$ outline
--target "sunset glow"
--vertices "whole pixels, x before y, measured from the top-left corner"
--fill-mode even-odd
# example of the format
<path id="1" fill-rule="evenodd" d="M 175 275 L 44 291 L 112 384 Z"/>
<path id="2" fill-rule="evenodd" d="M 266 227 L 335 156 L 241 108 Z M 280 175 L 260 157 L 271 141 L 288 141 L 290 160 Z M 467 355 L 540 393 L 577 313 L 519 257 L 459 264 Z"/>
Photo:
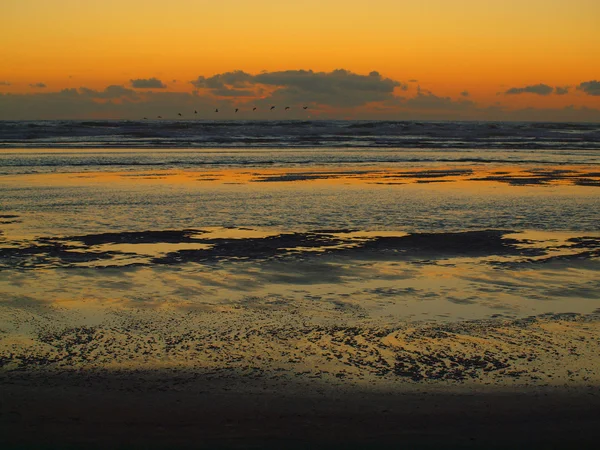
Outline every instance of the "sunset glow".
<path id="1" fill-rule="evenodd" d="M 493 107 L 507 111 L 529 108 L 558 111 L 569 106 L 594 109 L 583 114 L 590 120 L 600 120 L 598 90 L 582 90 L 580 84 L 600 79 L 600 3 L 594 0 L 515 1 L 429 0 L 417 3 L 377 0 L 366 3 L 358 0 L 338 0 L 297 2 L 226 0 L 219 2 L 179 0 L 166 3 L 158 0 L 83 2 L 72 0 L 5 0 L 0 8 L 0 94 L 28 94 L 43 95 L 67 89 L 85 88 L 101 91 L 111 84 L 131 88 L 130 80 L 157 78 L 166 86 L 160 92 L 194 92 L 191 80 L 239 70 L 251 74 L 303 70 L 329 73 L 339 68 L 363 76 L 373 71 L 407 86 L 406 91 L 395 90 L 392 97 L 415 98 L 421 91 L 449 101 L 434 108 L 440 117 L 452 118 L 455 103 L 461 103 L 464 118 L 486 116 L 479 110 Z M 351 111 L 332 110 L 316 99 L 314 108 L 333 116 L 380 117 L 376 111 L 383 107 L 366 100 Z M 522 95 L 505 95 L 510 88 L 523 89 L 541 84 L 564 90 L 542 95 L 525 91 Z M 384 104 L 385 115 L 393 117 L 397 108 L 415 112 L 416 117 L 425 113 L 414 105 L 394 105 Z M 13 103 L 20 99 L 0 97 L 0 118 L 9 119 Z M 207 104 L 217 104 L 222 97 L 199 90 L 198 95 L 208 97 Z M 226 102 L 242 105 L 248 100 L 231 95 Z M 135 113 L 116 108 L 113 114 L 127 116 Z M 87 116 L 90 112 L 75 109 L 68 114 Z"/>

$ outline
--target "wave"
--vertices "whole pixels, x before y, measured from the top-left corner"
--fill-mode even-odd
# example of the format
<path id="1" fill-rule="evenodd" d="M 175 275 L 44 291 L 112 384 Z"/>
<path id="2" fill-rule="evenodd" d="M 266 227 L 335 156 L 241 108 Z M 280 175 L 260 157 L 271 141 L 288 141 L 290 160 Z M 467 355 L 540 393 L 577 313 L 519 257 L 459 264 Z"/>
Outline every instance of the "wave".
<path id="1" fill-rule="evenodd" d="M 482 122 L 411 122 L 389 121 L 182 121 L 157 120 L 137 121 L 105 120 L 85 121 L 0 121 L 0 148 L 329 148 L 373 148 L 496 149 L 600 149 L 600 128 L 598 124 L 576 123 L 504 123 Z"/>

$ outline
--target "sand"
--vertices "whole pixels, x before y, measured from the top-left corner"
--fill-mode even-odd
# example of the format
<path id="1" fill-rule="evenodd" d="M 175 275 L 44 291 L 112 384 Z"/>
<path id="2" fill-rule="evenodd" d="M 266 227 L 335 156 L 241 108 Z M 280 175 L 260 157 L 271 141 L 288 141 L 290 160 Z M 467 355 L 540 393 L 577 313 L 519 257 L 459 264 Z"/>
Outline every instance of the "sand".
<path id="1" fill-rule="evenodd" d="M 447 324 L 415 323 L 392 327 L 310 325 L 301 320 L 283 325 L 272 317 L 235 317 L 219 322 L 217 316 L 210 317 L 211 323 L 190 319 L 184 325 L 176 315 L 149 313 L 144 320 L 138 311 L 127 326 L 78 327 L 15 342 L 3 341 L 0 408 L 1 448 L 263 448 L 504 448 L 508 446 L 535 448 L 593 448 L 600 435 L 600 404 L 599 379 L 600 321 L 598 315 L 561 314 L 514 320 L 481 320 Z"/>
<path id="2" fill-rule="evenodd" d="M 222 448 L 540 448 L 595 448 L 599 436 L 600 400 L 597 389 L 575 388 L 547 388 L 536 390 L 471 390 L 464 387 L 437 389 L 428 386 L 393 392 L 325 387 L 318 383 L 243 381 L 244 389 L 240 389 L 240 381 L 229 378 L 207 380 L 202 376 L 184 381 L 175 373 L 154 373 L 74 374 L 52 377 L 25 377 L 9 382 L 3 380 L 0 442 L 3 448 Z"/>
<path id="3" fill-rule="evenodd" d="M 83 174 L 7 175 L 3 181 L 17 190 L 60 188 L 63 209 L 42 209 L 36 195 L 27 194 L 23 212 L 2 214 L 0 313 L 0 449 L 9 448 L 539 448 L 597 448 L 600 441 L 600 312 L 597 308 L 599 239 L 593 215 L 599 174 L 589 167 L 557 169 L 461 168 L 322 170 L 290 169 Z M 117 204 L 99 219 L 98 208 L 80 205 L 103 205 L 107 194 Z M 352 212 L 359 218 L 348 222 L 348 204 L 364 206 Z M 539 224 L 526 232 L 519 223 Z"/>

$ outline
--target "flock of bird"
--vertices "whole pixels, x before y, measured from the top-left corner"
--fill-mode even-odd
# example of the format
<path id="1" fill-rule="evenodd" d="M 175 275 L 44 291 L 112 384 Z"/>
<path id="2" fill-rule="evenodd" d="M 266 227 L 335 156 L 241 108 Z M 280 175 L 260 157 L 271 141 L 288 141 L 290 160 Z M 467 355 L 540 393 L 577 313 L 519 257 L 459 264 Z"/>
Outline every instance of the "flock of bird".
<path id="1" fill-rule="evenodd" d="M 275 106 L 271 106 L 269 110 L 269 111 L 273 111 L 277 107 Z M 287 111 L 291 109 L 291 107 L 287 106 L 283 110 Z M 302 109 L 307 111 L 308 107 L 309 106 L 303 106 Z M 219 110 L 217 107 L 214 112 L 219 114 Z M 255 107 L 251 110 L 254 112 L 259 108 Z M 238 113 L 239 109 L 240 108 L 235 108 L 235 113 Z M 194 110 L 194 115 L 198 114 L 198 110 Z M 178 117 L 183 117 L 182 113 L 178 113 Z M 163 117 L 159 115 L 158 117 L 157 115 L 157 119 L 162 119 Z M 145 120 L 148 120 L 148 117 L 144 117 Z"/>

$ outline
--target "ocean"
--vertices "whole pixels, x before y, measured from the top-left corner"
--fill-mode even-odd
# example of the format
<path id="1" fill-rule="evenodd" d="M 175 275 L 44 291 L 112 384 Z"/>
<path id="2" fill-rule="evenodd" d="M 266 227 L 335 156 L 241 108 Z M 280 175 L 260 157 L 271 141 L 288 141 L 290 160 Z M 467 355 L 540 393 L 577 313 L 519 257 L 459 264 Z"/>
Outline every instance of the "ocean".
<path id="1" fill-rule="evenodd" d="M 157 120 L 132 121 L 98 120 L 94 121 L 0 121 L 0 148 L 163 148 L 167 149 L 206 148 L 274 148 L 278 149 L 291 148 L 322 149 L 340 148 L 347 149 L 420 149 L 511 150 L 520 149 L 543 150 L 597 150 L 600 145 L 600 125 L 594 123 L 450 122 L 354 121 L 249 121 Z"/>

